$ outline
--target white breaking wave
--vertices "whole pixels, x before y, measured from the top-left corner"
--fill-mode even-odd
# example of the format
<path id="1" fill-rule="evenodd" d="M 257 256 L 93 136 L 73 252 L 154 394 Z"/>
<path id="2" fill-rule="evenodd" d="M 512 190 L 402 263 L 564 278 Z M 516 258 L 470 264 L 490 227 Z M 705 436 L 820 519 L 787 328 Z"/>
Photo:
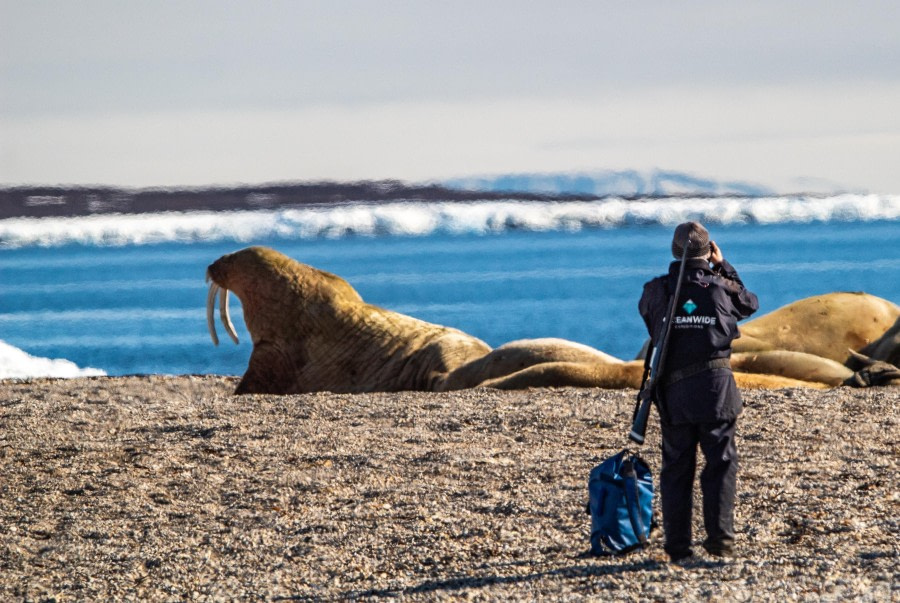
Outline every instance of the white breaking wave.
<path id="1" fill-rule="evenodd" d="M 53 359 L 33 356 L 20 349 L 6 343 L 0 339 L 0 379 L 49 377 L 58 378 L 71 378 L 89 376 L 105 376 L 105 372 L 99 369 L 91 368 L 81 368 L 71 361 L 63 359 Z"/>
<path id="2" fill-rule="evenodd" d="M 421 236 L 437 233 L 460 234 L 487 234 L 513 230 L 545 231 L 616 227 L 639 224 L 673 225 L 689 219 L 711 224 L 836 222 L 900 220 L 900 196 L 845 194 L 828 197 L 803 196 L 752 198 L 730 197 L 698 198 L 674 198 L 643 200 L 609 199 L 594 201 L 538 202 L 523 201 L 367 203 L 251 211 L 165 213 L 129 215 L 112 214 L 65 218 L 16 218 L 0 220 L 0 247 L 57 246 L 68 244 L 113 245 L 229 240 L 244 242 L 270 237 L 302 239 L 333 238 L 356 235 L 373 236 Z"/>

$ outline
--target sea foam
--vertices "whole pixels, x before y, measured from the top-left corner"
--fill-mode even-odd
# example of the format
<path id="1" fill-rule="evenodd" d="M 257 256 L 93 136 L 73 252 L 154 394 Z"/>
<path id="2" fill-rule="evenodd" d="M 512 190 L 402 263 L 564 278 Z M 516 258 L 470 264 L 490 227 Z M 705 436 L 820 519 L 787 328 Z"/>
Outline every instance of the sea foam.
<path id="1" fill-rule="evenodd" d="M 686 220 L 696 220 L 710 224 L 836 222 L 900 220 L 900 196 L 845 194 L 828 197 L 802 196 L 753 198 L 733 197 L 670 198 L 635 200 L 616 198 L 593 201 L 544 202 L 540 201 L 425 202 L 364 203 L 285 208 L 272 210 L 138 214 L 104 214 L 65 218 L 16 218 L 0 220 L 0 248 L 77 244 L 111 246 L 155 243 L 230 240 L 245 242 L 268 237 L 307 239 L 353 236 L 423 236 L 435 233 L 464 234 L 487 234 L 513 230 L 545 231 L 616 227 L 649 224 L 673 225 Z"/>

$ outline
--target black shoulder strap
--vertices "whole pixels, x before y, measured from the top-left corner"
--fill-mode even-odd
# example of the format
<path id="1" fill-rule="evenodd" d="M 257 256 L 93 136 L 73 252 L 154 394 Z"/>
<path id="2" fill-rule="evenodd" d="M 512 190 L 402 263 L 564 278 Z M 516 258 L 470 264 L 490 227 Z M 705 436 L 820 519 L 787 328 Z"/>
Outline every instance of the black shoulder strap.
<path id="1" fill-rule="evenodd" d="M 668 315 L 668 310 L 673 303 L 674 303 L 672 299 L 674 292 L 670 288 L 669 284 L 670 276 L 667 274 L 663 281 L 663 287 L 665 292 L 666 298 L 665 307 Z M 652 345 L 661 346 L 662 342 L 655 342 L 651 341 Z"/>

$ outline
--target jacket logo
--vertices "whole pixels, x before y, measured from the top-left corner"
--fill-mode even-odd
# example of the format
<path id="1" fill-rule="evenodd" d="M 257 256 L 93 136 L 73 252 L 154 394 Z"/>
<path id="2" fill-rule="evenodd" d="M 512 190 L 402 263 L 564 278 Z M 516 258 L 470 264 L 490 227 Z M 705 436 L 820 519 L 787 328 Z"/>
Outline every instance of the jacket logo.
<path id="1" fill-rule="evenodd" d="M 692 315 L 697 310 L 698 306 L 692 299 L 688 299 L 681 307 L 686 312 L 687 316 L 674 316 L 674 324 L 681 328 L 702 328 L 705 326 L 715 326 L 717 321 L 716 316 Z"/>

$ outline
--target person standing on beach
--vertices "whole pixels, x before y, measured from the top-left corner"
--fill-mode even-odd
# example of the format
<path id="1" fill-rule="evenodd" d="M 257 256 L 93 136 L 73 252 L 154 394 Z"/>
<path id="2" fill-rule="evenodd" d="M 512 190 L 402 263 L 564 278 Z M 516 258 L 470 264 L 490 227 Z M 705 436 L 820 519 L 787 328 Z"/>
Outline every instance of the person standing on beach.
<path id="1" fill-rule="evenodd" d="M 668 273 L 645 283 L 638 308 L 655 346 L 671 297 L 674 293 L 685 245 L 687 250 L 682 288 L 675 305 L 665 369 L 660 381 L 658 410 L 660 415 L 662 442 L 662 465 L 660 477 L 665 550 L 673 562 L 692 557 L 691 538 L 692 494 L 698 444 L 705 458 L 705 465 L 700 476 L 703 499 L 703 517 L 707 537 L 703 543 L 705 550 L 714 556 L 732 556 L 734 552 L 734 508 L 738 459 L 735 438 L 737 418 L 742 409 L 742 402 L 729 363 L 732 341 L 739 336 L 737 321 L 753 314 L 759 307 L 756 295 L 745 288 L 736 271 L 726 260 L 706 229 L 698 222 L 685 222 L 676 227 L 671 250 L 676 260 L 670 264 Z"/>

